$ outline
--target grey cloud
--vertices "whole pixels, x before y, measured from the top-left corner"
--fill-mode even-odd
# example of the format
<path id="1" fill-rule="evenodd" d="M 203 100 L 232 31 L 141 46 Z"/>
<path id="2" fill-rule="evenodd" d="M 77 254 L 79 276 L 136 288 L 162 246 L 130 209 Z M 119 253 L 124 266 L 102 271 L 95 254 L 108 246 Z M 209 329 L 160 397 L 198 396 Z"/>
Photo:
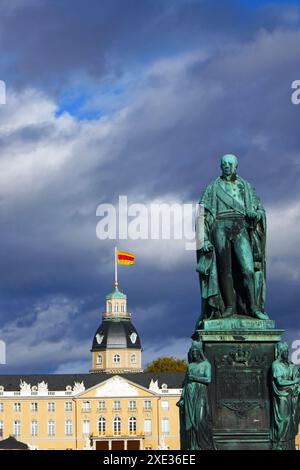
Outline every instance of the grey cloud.
<path id="1" fill-rule="evenodd" d="M 234 0 L 216 3 L 209 0 L 156 0 L 129 0 L 125 2 L 121 0 L 91 0 L 87 3 L 82 0 L 45 0 L 41 2 L 33 1 L 27 2 L 18 2 L 13 9 L 5 2 L 1 8 L 1 36 L 3 60 L 3 71 L 8 82 L 20 86 L 31 84 L 61 92 L 71 79 L 87 77 L 98 80 L 104 77 L 116 79 L 140 60 L 151 60 L 155 57 L 164 55 L 170 51 L 174 54 L 198 47 L 209 47 L 234 41 L 244 42 L 252 37 L 254 31 L 260 28 L 272 30 L 279 25 L 295 26 L 299 25 L 299 14 L 297 8 L 291 5 L 284 9 L 271 5 L 266 9 L 255 10 L 246 8 Z"/>
<path id="2" fill-rule="evenodd" d="M 125 104 L 110 115 L 91 121 L 78 121 L 67 115 L 55 116 L 57 101 L 34 88 L 27 96 L 21 89 L 0 114 L 0 146 L 1 293 L 0 304 L 1 324 L 14 351 L 9 370 L 30 371 L 68 370 L 88 363 L 90 340 L 100 320 L 105 295 L 113 285 L 112 242 L 100 242 L 96 237 L 96 207 L 101 202 L 116 202 L 118 194 L 127 194 L 133 203 L 176 194 L 181 200 L 196 201 L 205 186 L 219 171 L 219 155 L 230 150 L 240 156 L 240 173 L 254 184 L 264 203 L 273 211 L 279 200 L 286 209 L 299 199 L 299 137 L 298 127 L 300 108 L 290 103 L 290 83 L 297 77 L 299 30 L 294 22 L 289 29 L 283 20 L 284 28 L 269 27 L 260 33 L 255 18 L 249 22 L 247 34 L 228 37 L 228 41 L 220 42 L 219 38 L 228 27 L 221 18 L 211 19 L 205 31 L 202 27 L 203 43 L 194 48 L 187 42 L 185 52 L 159 52 L 140 67 L 136 86 L 127 91 L 128 97 Z M 164 341 L 169 343 L 168 352 L 180 353 L 189 339 L 201 307 L 193 253 L 181 254 L 182 246 L 174 246 L 174 258 L 179 260 L 167 271 L 142 254 L 147 250 L 163 264 L 169 262 L 162 245 L 145 242 L 141 248 L 138 243 L 129 245 L 139 254 L 136 267 L 121 272 L 122 287 L 128 294 L 134 321 L 148 350 L 146 360 L 159 353 Z M 19 83 L 27 83 L 29 78 L 39 77 L 47 90 L 44 74 L 39 75 L 40 68 L 46 74 L 52 66 L 60 82 L 76 68 L 84 68 L 98 54 L 93 73 L 103 74 L 101 63 L 105 48 L 120 57 L 122 50 L 115 45 L 97 43 L 104 31 L 95 33 L 94 23 L 85 44 L 77 46 L 83 36 L 73 37 L 80 30 L 83 35 L 89 17 L 73 20 L 72 11 L 65 25 L 49 9 L 49 20 L 43 25 L 40 18 L 46 12 L 36 7 L 35 17 L 29 7 L 24 17 L 22 8 L 8 20 L 13 36 L 5 38 L 8 51 L 18 47 L 27 27 L 37 21 L 36 38 L 29 35 L 19 49 L 18 68 L 28 61 Z M 272 237 L 277 253 L 271 253 L 267 311 L 281 328 L 291 328 L 297 321 L 298 281 L 292 277 L 300 253 L 290 232 L 298 233 L 298 217 L 294 218 L 283 219 L 288 223 L 287 243 L 293 245 L 291 251 L 281 253 L 280 239 Z M 147 2 L 149 31 L 144 23 L 135 31 L 133 38 L 140 37 L 141 51 L 147 51 L 143 38 L 153 32 L 153 24 L 157 26 L 156 44 L 165 37 L 159 28 L 173 17 L 174 32 L 178 25 L 175 20 L 179 8 L 200 11 L 200 2 L 180 2 L 165 15 Z M 43 317 L 36 313 L 36 302 L 48 302 L 59 313 Z M 63 28 L 66 33 L 72 28 L 69 43 L 61 45 L 60 55 L 55 53 Z M 182 14 L 187 26 L 193 24 L 194 38 L 199 34 L 190 14 Z M 66 307 L 57 302 L 57 295 L 66 296 L 71 306 Z M 51 28 L 59 33 L 52 45 L 47 39 Z M 213 31 L 217 28 L 216 43 L 211 47 L 209 28 Z M 23 358 L 14 337 L 20 340 L 23 348 L 30 348 Z M 129 48 L 128 56 L 138 61 L 139 52 Z M 113 35 L 115 24 L 110 24 L 108 36 Z M 129 11 L 132 15 L 142 15 L 141 10 Z M 16 32 L 21 19 L 25 25 Z M 123 42 L 126 49 L 131 39 Z M 68 55 L 72 43 L 75 49 Z"/>

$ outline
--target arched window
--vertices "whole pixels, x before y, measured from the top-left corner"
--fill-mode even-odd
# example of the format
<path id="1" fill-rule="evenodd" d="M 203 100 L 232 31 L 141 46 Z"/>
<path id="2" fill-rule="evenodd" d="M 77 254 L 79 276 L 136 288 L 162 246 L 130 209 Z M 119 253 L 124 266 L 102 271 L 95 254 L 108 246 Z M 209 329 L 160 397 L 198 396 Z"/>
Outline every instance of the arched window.
<path id="1" fill-rule="evenodd" d="M 121 433 L 121 418 L 119 417 L 115 417 L 113 421 L 113 429 L 114 435 L 120 435 Z"/>
<path id="2" fill-rule="evenodd" d="M 129 418 L 129 433 L 132 434 L 136 434 L 137 428 L 137 421 L 136 417 L 133 417 L 133 416 Z"/>
<path id="3" fill-rule="evenodd" d="M 97 361 L 96 359 L 97 365 L 102 365 L 103 360 L 102 359 L 102 354 L 98 354 L 97 357 Z"/>
<path id="4" fill-rule="evenodd" d="M 110 303 L 108 303 L 108 312 L 111 313 L 112 311 L 112 304 Z"/>
<path id="5" fill-rule="evenodd" d="M 113 357 L 113 364 L 119 364 L 120 362 L 120 356 L 119 354 L 115 354 Z"/>
<path id="6" fill-rule="evenodd" d="M 131 364 L 136 364 L 136 354 L 131 354 L 130 359 Z"/>
<path id="7" fill-rule="evenodd" d="M 121 304 L 121 312 L 124 313 L 125 311 L 125 305 L 123 304 Z"/>
<path id="8" fill-rule="evenodd" d="M 98 429 L 99 433 L 105 433 L 106 431 L 106 419 L 104 417 L 100 417 L 98 420 Z"/>
<path id="9" fill-rule="evenodd" d="M 114 312 L 118 312 L 118 305 L 119 304 L 115 303 L 114 308 Z"/>

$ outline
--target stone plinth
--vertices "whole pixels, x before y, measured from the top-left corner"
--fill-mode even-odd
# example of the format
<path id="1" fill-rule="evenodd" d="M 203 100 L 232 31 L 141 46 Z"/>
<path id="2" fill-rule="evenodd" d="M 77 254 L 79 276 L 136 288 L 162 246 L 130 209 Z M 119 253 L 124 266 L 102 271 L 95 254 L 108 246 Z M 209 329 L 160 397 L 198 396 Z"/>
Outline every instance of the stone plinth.
<path id="1" fill-rule="evenodd" d="M 196 330 L 194 338 L 203 341 L 205 355 L 212 365 L 212 379 L 210 387 L 210 391 L 214 438 L 218 449 L 254 450 L 271 448 L 270 435 L 271 406 L 270 385 L 270 370 L 275 357 L 275 345 L 281 338 L 283 331 L 274 329 L 274 322 L 269 320 L 264 321 L 247 318 L 232 318 L 223 320 L 204 320 L 202 329 Z"/>

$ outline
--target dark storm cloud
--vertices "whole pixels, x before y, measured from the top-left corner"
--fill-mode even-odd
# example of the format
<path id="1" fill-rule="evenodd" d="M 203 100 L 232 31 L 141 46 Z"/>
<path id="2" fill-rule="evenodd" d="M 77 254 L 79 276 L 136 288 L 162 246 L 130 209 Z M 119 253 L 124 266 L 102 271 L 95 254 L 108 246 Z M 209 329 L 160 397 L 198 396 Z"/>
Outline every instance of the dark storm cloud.
<path id="1" fill-rule="evenodd" d="M 206 184 L 219 173 L 219 156 L 226 152 L 233 152 L 240 156 L 240 174 L 254 184 L 269 210 L 272 245 L 269 255 L 268 311 L 280 327 L 292 330 L 297 321 L 297 305 L 300 253 L 295 241 L 299 232 L 299 135 L 298 128 L 300 108 L 291 104 L 291 82 L 298 78 L 299 10 L 292 6 L 271 7 L 248 11 L 238 2 L 175 1 L 82 2 L 57 1 L 20 3 L 18 8 L 2 11 L 1 43 L 4 68 L 18 88 L 0 113 L 0 168 L 1 276 L 0 320 L 3 334 L 10 349 L 6 371 L 43 372 L 86 365 L 89 359 L 89 347 L 104 307 L 104 297 L 113 285 L 113 241 L 101 241 L 96 238 L 96 207 L 101 202 L 116 203 L 119 194 L 127 194 L 130 202 L 148 202 L 157 198 L 187 202 L 197 200 Z M 126 241 L 119 246 L 137 251 L 137 266 L 120 271 L 121 288 L 128 294 L 130 309 L 149 357 L 164 351 L 182 355 L 200 311 L 200 299 L 193 252 L 185 252 L 182 244 Z M 66 114 L 56 115 L 58 105 L 48 88 L 64 91 L 76 72 L 96 80 L 112 74 L 116 83 L 135 63 L 139 69 L 132 72 L 134 84 L 126 90 L 127 100 L 113 114 L 91 121 L 78 121 Z M 286 226 L 284 245 L 280 237 L 283 232 L 276 223 L 279 216 Z M 34 89 L 28 95 L 22 90 L 29 86 Z M 35 91 L 36 86 L 46 93 Z"/>
<path id="2" fill-rule="evenodd" d="M 236 0 L 215 3 L 209 0 L 124 0 L 90 0 L 86 3 L 82 0 L 43 0 L 41 1 L 17 2 L 14 9 L 9 2 L 4 2 L 0 7 L 0 16 L 2 71 L 8 83 L 20 86 L 26 84 L 38 85 L 43 88 L 47 87 L 60 92 L 64 89 L 71 78 L 87 76 L 96 79 L 108 76 L 116 79 L 133 65 L 148 62 L 159 56 L 170 53 L 174 54 L 198 47 L 211 47 L 233 41 L 238 37 L 239 42 L 249 39 L 258 27 L 271 30 L 280 25 L 296 26 L 300 20 L 295 6 L 261 8 L 258 12 L 248 8 Z"/>

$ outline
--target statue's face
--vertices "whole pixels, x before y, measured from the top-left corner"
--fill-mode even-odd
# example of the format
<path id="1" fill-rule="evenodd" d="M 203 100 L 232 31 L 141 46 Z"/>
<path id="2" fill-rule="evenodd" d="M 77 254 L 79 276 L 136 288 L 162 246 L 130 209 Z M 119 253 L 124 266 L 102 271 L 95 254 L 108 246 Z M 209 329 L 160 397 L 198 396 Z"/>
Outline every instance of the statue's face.
<path id="1" fill-rule="evenodd" d="M 288 348 L 286 348 L 282 350 L 281 356 L 283 360 L 288 360 L 289 353 Z"/>
<path id="2" fill-rule="evenodd" d="M 197 361 L 201 360 L 201 354 L 199 350 L 195 348 L 194 347 L 191 351 L 191 357 L 193 362 L 197 362 Z"/>
<path id="3" fill-rule="evenodd" d="M 222 157 L 221 163 L 221 167 L 223 175 L 226 176 L 231 176 L 235 174 L 236 173 L 237 165 L 237 159 L 232 155 L 224 155 L 226 156 Z"/>

